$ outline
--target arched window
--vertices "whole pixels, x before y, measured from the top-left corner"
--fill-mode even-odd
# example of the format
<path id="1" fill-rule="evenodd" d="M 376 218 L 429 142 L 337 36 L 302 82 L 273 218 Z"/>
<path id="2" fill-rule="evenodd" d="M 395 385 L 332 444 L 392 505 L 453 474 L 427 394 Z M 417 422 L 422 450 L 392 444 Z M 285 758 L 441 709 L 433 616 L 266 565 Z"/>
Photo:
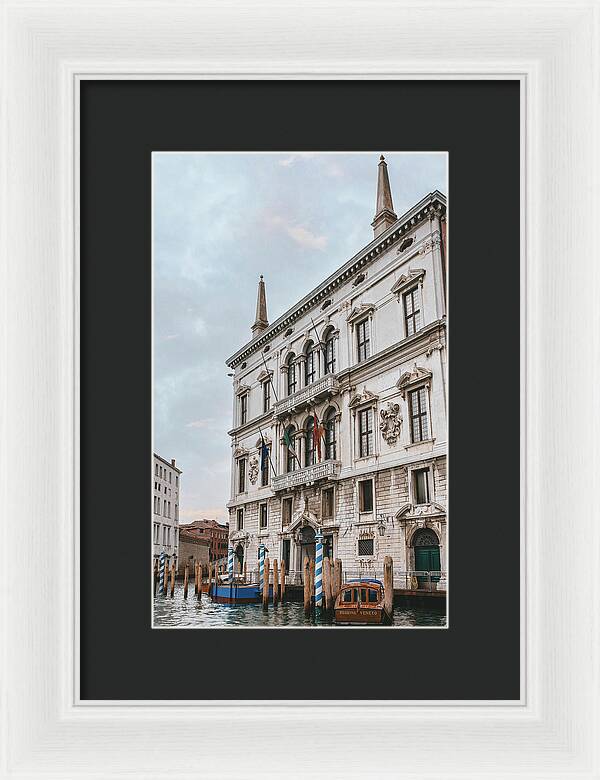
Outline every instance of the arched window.
<path id="1" fill-rule="evenodd" d="M 305 371 L 305 386 L 309 385 L 315 381 L 316 377 L 316 354 L 313 341 L 309 341 L 306 347 L 305 354 L 306 354 Z"/>
<path id="2" fill-rule="evenodd" d="M 296 392 L 297 388 L 296 367 L 295 361 L 295 357 L 293 354 L 288 357 L 287 372 L 287 394 L 290 395 Z"/>
<path id="3" fill-rule="evenodd" d="M 290 425 L 286 430 L 284 437 L 284 440 L 286 444 L 286 471 L 291 472 L 295 470 L 296 466 L 296 459 L 294 447 L 294 438 L 296 430 L 294 426 Z"/>
<path id="4" fill-rule="evenodd" d="M 307 419 L 305 428 L 306 432 L 305 437 L 305 466 L 312 466 L 315 462 L 314 430 L 314 417 L 312 416 Z"/>
<path id="5" fill-rule="evenodd" d="M 325 338 L 325 361 L 324 370 L 325 374 L 330 374 L 335 373 L 336 369 L 335 342 L 335 338 L 333 328 L 327 334 Z"/>
<path id="6" fill-rule="evenodd" d="M 336 411 L 332 407 L 327 413 L 324 420 L 325 436 L 325 460 L 336 460 L 336 427 L 335 423 Z"/>

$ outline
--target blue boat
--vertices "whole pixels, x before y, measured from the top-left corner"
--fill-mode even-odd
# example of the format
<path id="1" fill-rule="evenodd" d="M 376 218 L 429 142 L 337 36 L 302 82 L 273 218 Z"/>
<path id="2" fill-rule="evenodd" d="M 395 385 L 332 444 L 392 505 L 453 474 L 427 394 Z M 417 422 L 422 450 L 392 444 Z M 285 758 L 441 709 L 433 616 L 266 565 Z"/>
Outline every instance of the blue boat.
<path id="1" fill-rule="evenodd" d="M 209 591 L 209 596 L 213 602 L 224 604 L 247 604 L 260 603 L 262 600 L 262 590 L 258 584 L 244 584 L 235 582 L 229 583 L 226 582 L 217 584 L 211 583 Z M 269 588 L 269 599 L 272 600 L 273 590 L 272 585 Z"/>

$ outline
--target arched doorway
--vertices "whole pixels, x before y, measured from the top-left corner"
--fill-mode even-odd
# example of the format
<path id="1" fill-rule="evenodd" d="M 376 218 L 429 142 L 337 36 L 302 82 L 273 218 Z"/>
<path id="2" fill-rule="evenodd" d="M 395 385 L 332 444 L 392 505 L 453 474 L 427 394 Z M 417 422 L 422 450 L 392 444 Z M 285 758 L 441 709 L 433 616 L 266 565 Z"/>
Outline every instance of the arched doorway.
<path id="1" fill-rule="evenodd" d="M 308 525 L 301 528 L 298 534 L 298 545 L 300 552 L 300 558 L 299 563 L 300 571 L 304 573 L 304 563 L 307 558 L 312 561 L 315 559 L 315 529 Z"/>
<path id="2" fill-rule="evenodd" d="M 243 572 L 244 556 L 244 549 L 242 544 L 238 544 L 235 550 L 236 572 L 241 573 Z"/>
<path id="3" fill-rule="evenodd" d="M 423 528 L 416 531 L 412 540 L 412 545 L 414 549 L 414 569 L 418 572 L 423 572 L 423 574 L 418 574 L 417 578 L 420 588 L 428 586 L 429 582 L 433 583 L 437 583 L 440 577 L 440 555 L 439 540 L 435 531 L 429 528 Z M 437 572 L 437 574 L 431 576 L 431 580 L 425 572 Z"/>

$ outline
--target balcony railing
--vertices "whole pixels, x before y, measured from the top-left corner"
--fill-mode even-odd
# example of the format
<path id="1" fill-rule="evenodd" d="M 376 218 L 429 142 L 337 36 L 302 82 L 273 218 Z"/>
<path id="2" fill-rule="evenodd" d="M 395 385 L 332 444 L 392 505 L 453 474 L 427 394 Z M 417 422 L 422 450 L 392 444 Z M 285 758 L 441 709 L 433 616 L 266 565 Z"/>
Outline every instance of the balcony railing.
<path id="1" fill-rule="evenodd" d="M 327 375 L 287 397 L 281 399 L 273 405 L 276 416 L 282 416 L 297 410 L 316 401 L 320 400 L 327 395 L 336 395 L 339 391 L 339 384 L 334 375 Z"/>
<path id="2" fill-rule="evenodd" d="M 273 476 L 272 486 L 275 491 L 287 489 L 302 485 L 322 479 L 337 479 L 340 473 L 341 463 L 338 461 L 327 461 L 274 477 Z"/>

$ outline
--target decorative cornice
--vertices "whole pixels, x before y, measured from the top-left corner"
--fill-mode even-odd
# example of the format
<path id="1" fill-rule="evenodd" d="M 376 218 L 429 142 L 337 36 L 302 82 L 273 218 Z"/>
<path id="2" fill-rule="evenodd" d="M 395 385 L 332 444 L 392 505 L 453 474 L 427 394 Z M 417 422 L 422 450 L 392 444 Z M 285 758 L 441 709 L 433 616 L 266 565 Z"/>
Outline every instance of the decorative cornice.
<path id="1" fill-rule="evenodd" d="M 269 328 L 237 351 L 225 363 L 231 368 L 235 368 L 246 358 L 280 333 L 288 329 L 292 323 L 308 311 L 321 303 L 335 289 L 346 282 L 359 271 L 361 271 L 382 253 L 404 238 L 406 233 L 430 216 L 430 211 L 444 214 L 446 209 L 446 197 L 437 190 L 428 195 L 402 216 L 387 230 L 344 264 L 344 265 L 275 321 Z"/>
<path id="2" fill-rule="evenodd" d="M 259 374 L 257 378 L 258 381 L 262 383 L 263 382 L 269 380 L 273 375 L 273 371 L 271 370 L 267 370 L 263 369 Z"/>
<path id="3" fill-rule="evenodd" d="M 370 391 L 365 387 L 363 387 L 363 392 L 355 394 L 350 401 L 348 405 L 349 409 L 354 409 L 358 407 L 378 401 L 379 396 L 375 394 Z"/>
<path id="4" fill-rule="evenodd" d="M 375 305 L 370 303 L 366 303 L 355 307 L 347 318 L 347 323 L 353 324 L 371 314 L 375 309 Z"/>
<path id="5" fill-rule="evenodd" d="M 391 293 L 398 295 L 403 291 L 412 285 L 421 281 L 425 274 L 425 269 L 415 269 L 413 270 L 408 270 L 408 272 L 399 277 L 399 278 L 391 288 Z"/>
<path id="6" fill-rule="evenodd" d="M 244 395 L 245 393 L 249 392 L 251 388 L 248 385 L 244 384 L 240 384 L 235 391 L 235 395 L 238 396 Z"/>
<path id="7" fill-rule="evenodd" d="M 403 373 L 395 386 L 400 390 L 403 397 L 406 397 L 406 392 L 412 387 L 423 384 L 430 384 L 433 372 L 415 365 L 412 371 Z"/>

